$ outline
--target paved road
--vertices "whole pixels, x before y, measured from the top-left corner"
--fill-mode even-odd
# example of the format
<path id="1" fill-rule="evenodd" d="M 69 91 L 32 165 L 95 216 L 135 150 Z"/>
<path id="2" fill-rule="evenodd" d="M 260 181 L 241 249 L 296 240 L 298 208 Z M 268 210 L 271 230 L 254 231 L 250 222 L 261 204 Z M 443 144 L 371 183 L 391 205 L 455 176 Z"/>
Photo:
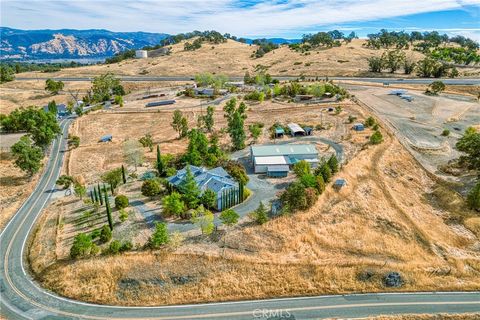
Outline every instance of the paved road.
<path id="1" fill-rule="evenodd" d="M 54 142 L 46 169 L 35 190 L 6 227 L 0 237 L 0 298 L 1 315 L 11 319 L 162 319 L 264 319 L 276 317 L 275 319 L 307 319 L 333 317 L 365 317 L 370 315 L 412 313 L 435 313 L 446 312 L 451 313 L 480 312 L 480 292 L 462 293 L 372 294 L 346 295 L 306 297 L 189 305 L 183 305 L 159 307 L 121 307 L 89 304 L 60 297 L 39 287 L 24 268 L 24 250 L 27 238 L 41 211 L 49 199 L 62 165 L 68 129 L 71 120 L 67 119 L 61 122 L 63 136 Z"/>
<path id="2" fill-rule="evenodd" d="M 430 78 L 413 78 L 409 79 L 393 78 L 378 78 L 356 77 L 329 77 L 330 80 L 345 81 L 357 81 L 379 83 L 387 82 L 391 84 L 428 84 L 434 81 L 439 80 L 443 81 L 445 84 L 468 85 L 480 85 L 480 79 L 476 78 L 459 78 L 455 79 L 445 78 L 438 79 Z M 194 80 L 194 76 L 118 76 L 124 81 L 128 81 L 132 82 L 137 81 L 147 81 L 151 82 L 162 81 L 185 81 Z M 64 81 L 92 81 L 93 77 L 84 76 L 86 77 L 57 77 L 51 78 L 57 81 L 59 80 Z M 44 81 L 50 77 L 16 77 L 15 80 L 21 81 L 38 80 Z M 283 81 L 293 80 L 298 79 L 298 77 L 292 76 L 272 76 L 276 79 Z M 243 76 L 233 76 L 228 78 L 231 81 L 243 81 Z M 316 78 L 316 76 L 304 76 L 307 78 Z"/>

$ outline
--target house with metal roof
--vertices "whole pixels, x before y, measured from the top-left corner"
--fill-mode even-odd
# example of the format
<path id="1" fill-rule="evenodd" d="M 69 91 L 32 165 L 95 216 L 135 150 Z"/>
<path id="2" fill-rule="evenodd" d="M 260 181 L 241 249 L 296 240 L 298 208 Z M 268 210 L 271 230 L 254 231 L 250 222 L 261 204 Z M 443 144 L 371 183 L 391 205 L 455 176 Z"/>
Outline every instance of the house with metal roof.
<path id="1" fill-rule="evenodd" d="M 217 202 L 216 209 L 222 210 L 227 206 L 223 204 L 222 197 L 226 192 L 238 192 L 239 185 L 222 167 L 218 167 L 211 169 L 207 169 L 203 167 L 199 167 L 190 165 L 189 167 L 192 174 L 199 189 L 202 193 L 208 190 L 212 190 L 217 196 Z M 167 181 L 182 193 L 182 187 L 185 181 L 187 173 L 187 166 L 177 172 L 174 176 L 168 177 Z"/>
<path id="2" fill-rule="evenodd" d="M 250 146 L 250 159 L 253 165 L 255 173 L 263 173 L 274 172 L 276 167 L 280 166 L 284 170 L 286 165 L 290 169 L 293 165 L 299 161 L 304 160 L 310 163 L 312 167 L 316 167 L 319 161 L 318 156 L 318 152 L 313 144 L 284 144 L 282 145 L 256 145 Z"/>

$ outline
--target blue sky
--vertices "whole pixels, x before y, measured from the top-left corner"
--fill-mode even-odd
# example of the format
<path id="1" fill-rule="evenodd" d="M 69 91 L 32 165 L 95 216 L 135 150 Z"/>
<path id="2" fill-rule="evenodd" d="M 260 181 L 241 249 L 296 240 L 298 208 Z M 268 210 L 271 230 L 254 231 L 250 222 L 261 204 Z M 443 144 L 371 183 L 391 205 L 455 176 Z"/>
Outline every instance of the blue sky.
<path id="1" fill-rule="evenodd" d="M 274 37 L 297 38 L 306 33 L 338 29 L 346 32 L 355 31 L 361 36 L 377 31 L 382 28 L 393 30 L 438 30 L 451 35 L 462 34 L 480 41 L 480 0 L 328 0 L 324 1 L 304 0 L 243 1 L 233 0 L 197 0 L 179 1 L 167 0 L 163 1 L 141 0 L 134 1 L 118 0 L 58 0 L 1 0 L 1 25 L 21 29 L 59 29 L 63 28 L 86 29 L 106 29 L 114 31 L 137 31 L 160 32 L 173 34 L 195 30 L 215 30 L 245 37 Z"/>

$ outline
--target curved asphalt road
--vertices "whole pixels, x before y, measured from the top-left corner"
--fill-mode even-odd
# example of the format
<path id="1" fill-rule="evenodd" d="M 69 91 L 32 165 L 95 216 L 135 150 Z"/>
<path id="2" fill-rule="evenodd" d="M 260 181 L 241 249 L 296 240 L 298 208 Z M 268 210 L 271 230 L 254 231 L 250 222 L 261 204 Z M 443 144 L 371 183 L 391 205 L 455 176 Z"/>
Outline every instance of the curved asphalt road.
<path id="1" fill-rule="evenodd" d="M 5 228 L 0 237 L 0 296 L 1 315 L 11 319 L 161 319 L 265 319 L 269 318 L 282 319 L 315 319 L 329 317 L 363 317 L 382 314 L 426 313 L 437 313 L 444 312 L 453 313 L 480 312 L 480 292 L 458 293 L 365 294 L 290 298 L 191 305 L 184 305 L 157 307 L 131 307 L 109 306 L 89 304 L 60 297 L 39 287 L 27 272 L 23 260 L 26 240 L 42 209 L 49 199 L 62 165 L 63 153 L 66 148 L 66 136 L 71 119 L 61 121 L 63 135 L 54 142 L 48 164 L 35 190 Z"/>

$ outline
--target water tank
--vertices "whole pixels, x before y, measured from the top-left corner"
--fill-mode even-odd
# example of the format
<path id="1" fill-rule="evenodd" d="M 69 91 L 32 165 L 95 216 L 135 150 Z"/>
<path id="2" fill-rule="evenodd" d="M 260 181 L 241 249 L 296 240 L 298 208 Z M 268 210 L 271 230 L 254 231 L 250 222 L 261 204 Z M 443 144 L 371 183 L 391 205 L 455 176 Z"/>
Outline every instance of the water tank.
<path id="1" fill-rule="evenodd" d="M 148 56 L 148 54 L 146 50 L 136 50 L 135 53 L 135 57 L 138 58 L 147 58 Z"/>

